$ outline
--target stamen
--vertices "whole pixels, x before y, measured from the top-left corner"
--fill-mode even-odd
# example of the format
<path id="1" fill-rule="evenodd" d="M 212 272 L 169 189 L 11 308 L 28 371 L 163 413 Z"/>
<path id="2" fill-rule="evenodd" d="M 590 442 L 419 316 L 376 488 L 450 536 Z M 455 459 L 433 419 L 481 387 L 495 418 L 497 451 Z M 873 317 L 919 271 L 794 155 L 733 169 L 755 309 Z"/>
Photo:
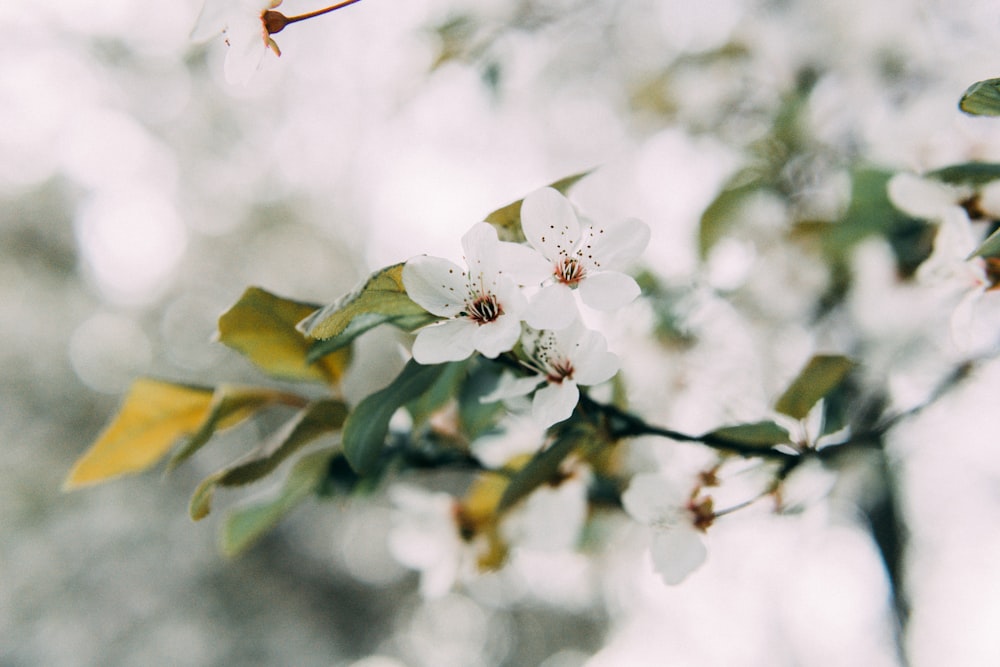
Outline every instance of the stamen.
<path id="1" fill-rule="evenodd" d="M 498 301 L 495 295 L 489 294 L 482 294 L 469 304 L 467 316 L 478 324 L 482 325 L 494 321 L 503 314 L 503 310 L 502 306 Z"/>
<path id="2" fill-rule="evenodd" d="M 585 276 L 586 271 L 582 263 L 577 258 L 567 257 L 556 266 L 554 274 L 557 280 L 562 283 L 571 286 L 578 284 Z"/>

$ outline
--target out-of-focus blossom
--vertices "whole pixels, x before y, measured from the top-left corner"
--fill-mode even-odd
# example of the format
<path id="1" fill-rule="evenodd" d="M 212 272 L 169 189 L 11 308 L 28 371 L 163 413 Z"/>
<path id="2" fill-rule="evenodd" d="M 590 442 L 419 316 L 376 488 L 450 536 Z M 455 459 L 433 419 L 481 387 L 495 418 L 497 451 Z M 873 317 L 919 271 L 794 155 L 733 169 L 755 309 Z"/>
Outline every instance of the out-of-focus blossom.
<path id="1" fill-rule="evenodd" d="M 529 329 L 522 339 L 528 365 L 537 373 L 530 376 L 517 378 L 510 374 L 504 374 L 496 390 L 482 399 L 486 402 L 507 399 L 528 394 L 544 383 L 533 395 L 531 415 L 538 423 L 549 426 L 569 418 L 579 400 L 579 387 L 599 384 L 612 378 L 621 366 L 617 355 L 608 351 L 606 339 L 599 333 L 585 328 L 578 322 L 560 331 Z"/>
<path id="2" fill-rule="evenodd" d="M 478 223 L 461 239 L 468 268 L 465 272 L 457 265 L 446 259 L 424 256 L 415 257 L 407 262 L 402 273 L 403 283 L 410 298 L 431 313 L 449 319 L 425 327 L 418 332 L 412 351 L 417 362 L 425 365 L 465 359 L 477 351 L 491 358 L 511 349 L 521 335 L 521 316 L 526 306 L 526 301 L 519 288 L 503 270 L 500 255 L 501 244 L 493 227 L 485 223 Z"/>
<path id="3" fill-rule="evenodd" d="M 582 226 L 569 200 L 553 188 L 542 188 L 525 198 L 521 207 L 521 224 L 526 238 L 542 257 L 520 267 L 525 284 L 542 284 L 542 288 L 533 297 L 525 318 L 528 324 L 537 329 L 559 329 L 567 327 L 578 315 L 572 291 L 578 290 L 583 303 L 598 310 L 610 311 L 628 304 L 640 294 L 640 288 L 634 279 L 619 270 L 639 257 L 649 242 L 650 230 L 645 223 L 633 218 L 608 227 Z"/>
<path id="4" fill-rule="evenodd" d="M 421 575 L 420 588 L 422 594 L 428 597 L 436 597 L 449 592 L 459 577 L 463 564 L 467 562 L 467 546 L 460 536 L 457 520 L 457 502 L 451 495 L 441 492 L 432 492 L 415 486 L 397 485 L 390 489 L 389 494 L 393 507 L 392 526 L 388 534 L 388 547 L 392 556 L 405 566 L 419 571 Z"/>
<path id="5" fill-rule="evenodd" d="M 279 6 L 283 0 L 206 0 L 191 36 L 193 40 L 204 41 L 222 33 L 228 47 L 224 68 L 226 79 L 231 83 L 245 84 L 259 68 L 268 50 L 280 56 L 280 50 L 272 37 L 266 19 L 273 9 Z"/>
<path id="6" fill-rule="evenodd" d="M 708 552 L 701 536 L 714 517 L 711 498 L 699 498 L 667 477 L 654 473 L 641 473 L 634 476 L 622 499 L 625 510 L 633 519 L 649 527 L 652 533 L 651 552 L 654 567 L 667 585 L 679 584 L 706 560 Z"/>
<path id="7" fill-rule="evenodd" d="M 533 491 L 523 504 L 506 516 L 502 524 L 502 535 L 511 546 L 540 551 L 552 551 L 569 550 L 575 547 L 580 536 L 588 511 L 587 493 L 590 476 L 589 468 L 578 466 L 556 485 L 544 485 Z"/>

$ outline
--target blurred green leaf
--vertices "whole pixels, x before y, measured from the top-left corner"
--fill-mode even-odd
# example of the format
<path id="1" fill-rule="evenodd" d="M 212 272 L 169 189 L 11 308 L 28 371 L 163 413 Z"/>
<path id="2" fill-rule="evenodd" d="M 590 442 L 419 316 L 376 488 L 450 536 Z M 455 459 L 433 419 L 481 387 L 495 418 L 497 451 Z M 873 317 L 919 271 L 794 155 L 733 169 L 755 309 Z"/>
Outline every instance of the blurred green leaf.
<path id="1" fill-rule="evenodd" d="M 191 438 L 170 460 L 167 467 L 169 473 L 208 442 L 216 431 L 232 427 L 250 417 L 261 409 L 277 404 L 300 406 L 306 400 L 297 395 L 268 388 L 248 387 L 233 385 L 219 385 L 212 396 L 209 412 L 195 434 Z"/>
<path id="2" fill-rule="evenodd" d="M 980 245 L 969 257 L 983 257 L 985 258 L 1000 257 L 1000 228 L 988 236 Z"/>
<path id="3" fill-rule="evenodd" d="M 710 438 L 716 438 L 753 447 L 769 448 L 776 445 L 790 442 L 790 436 L 787 430 L 772 421 L 759 422 L 721 427 L 703 437 Z"/>
<path id="4" fill-rule="evenodd" d="M 500 240 L 520 243 L 526 240 L 522 230 L 520 213 L 523 200 L 522 198 L 490 213 L 484 220 L 496 228 Z M 549 185 L 561 193 L 565 194 L 579 181 L 594 171 L 588 170 L 561 179 Z"/>
<path id="5" fill-rule="evenodd" d="M 1000 78 L 993 78 L 974 83 L 964 92 L 959 102 L 959 108 L 967 114 L 981 116 L 1000 116 Z"/>
<path id="6" fill-rule="evenodd" d="M 796 419 L 804 419 L 816 403 L 841 383 L 855 366 L 855 362 L 846 357 L 838 355 L 818 355 L 811 358 L 805 367 L 775 404 L 775 410 Z"/>
<path id="7" fill-rule="evenodd" d="M 929 172 L 925 176 L 953 185 L 981 186 L 1000 179 L 1000 164 L 996 163 L 974 162 L 969 162 L 950 166 Z"/>
<path id="8" fill-rule="evenodd" d="M 409 332 L 439 319 L 411 300 L 405 290 L 402 280 L 403 262 L 379 270 L 371 275 L 356 289 L 335 302 L 314 312 L 300 322 L 298 328 L 308 336 L 323 341 L 314 345 L 307 358 L 314 360 L 346 347 L 352 340 L 371 329 L 382 324 L 391 324 Z"/>
<path id="9" fill-rule="evenodd" d="M 223 522 L 221 538 L 221 549 L 225 555 L 232 557 L 240 554 L 276 525 L 289 513 L 315 491 L 324 480 L 330 460 L 337 454 L 338 450 L 332 447 L 311 452 L 303 456 L 295 463 L 277 495 L 269 500 L 260 501 L 232 510 Z"/>
<path id="10" fill-rule="evenodd" d="M 64 483 L 64 491 L 105 481 L 112 478 L 145 470 L 153 466 L 165 455 L 178 439 L 197 430 L 210 412 L 213 396 L 211 388 L 194 387 L 142 377 L 133 383 L 117 414 L 101 433 L 93 444 L 76 462 Z"/>
<path id="11" fill-rule="evenodd" d="M 496 427 L 500 415 L 507 410 L 502 401 L 484 403 L 480 399 L 495 389 L 501 373 L 500 365 L 493 363 L 473 363 L 459 391 L 459 417 L 463 431 L 471 442 Z"/>
<path id="12" fill-rule="evenodd" d="M 363 399 L 349 415 L 344 426 L 343 439 L 344 454 L 354 470 L 363 476 L 373 471 L 384 446 L 390 419 L 397 409 L 418 398 L 433 385 L 449 364 L 422 365 L 411 359 L 389 386 Z"/>
<path id="13" fill-rule="evenodd" d="M 425 422 L 435 412 L 444 406 L 450 399 L 456 395 L 466 372 L 467 361 L 444 363 L 445 368 L 434 383 L 414 400 L 409 402 L 406 406 L 416 425 Z"/>
<path id="14" fill-rule="evenodd" d="M 563 432 L 549 447 L 540 451 L 522 468 L 514 474 L 505 488 L 497 506 L 498 513 L 509 509 L 541 485 L 557 480 L 561 463 L 576 448 L 582 437 L 580 432 L 571 429 Z"/>
<path id="15" fill-rule="evenodd" d="M 738 218 L 738 213 L 750 197 L 769 188 L 759 180 L 751 181 L 723 189 L 702 213 L 699 225 L 699 253 L 703 259 L 707 257 L 710 251 L 719 240 L 726 236 Z"/>
<path id="16" fill-rule="evenodd" d="M 336 399 L 325 399 L 314 402 L 301 411 L 272 436 L 264 446 L 231 465 L 207 477 L 193 493 L 189 509 L 192 519 L 199 520 L 209 513 L 214 490 L 218 486 L 235 486 L 247 484 L 258 480 L 273 472 L 288 457 L 320 436 L 339 429 L 347 417 L 347 406 Z"/>
<path id="17" fill-rule="evenodd" d="M 270 375 L 291 381 L 315 381 L 333 383 L 341 377 L 350 359 L 349 350 L 344 349 L 311 363 L 309 352 L 313 341 L 295 328 L 297 324 L 318 309 L 318 305 L 295 301 L 277 296 L 257 287 L 250 287 L 232 307 L 219 318 L 219 341 L 238 351 Z"/>

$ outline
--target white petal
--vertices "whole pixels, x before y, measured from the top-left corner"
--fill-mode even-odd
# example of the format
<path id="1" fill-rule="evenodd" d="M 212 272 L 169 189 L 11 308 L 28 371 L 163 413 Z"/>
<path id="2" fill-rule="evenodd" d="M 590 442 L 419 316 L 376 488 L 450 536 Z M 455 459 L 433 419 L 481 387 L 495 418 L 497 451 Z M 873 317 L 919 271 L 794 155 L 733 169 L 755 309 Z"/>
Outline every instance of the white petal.
<path id="1" fill-rule="evenodd" d="M 600 269 L 607 270 L 623 269 L 638 258 L 646 248 L 649 242 L 651 233 L 648 225 L 637 219 L 629 219 L 617 224 L 603 227 L 603 231 L 594 228 L 590 247 L 584 258 L 589 263 L 594 262 Z"/>
<path id="2" fill-rule="evenodd" d="M 408 296 L 419 305 L 433 314 L 444 317 L 453 317 L 464 310 L 467 287 L 466 280 L 460 267 L 452 262 L 441 258 L 422 256 L 411 258 L 404 266 L 402 273 L 402 280 Z"/>
<path id="3" fill-rule="evenodd" d="M 485 395 L 480 398 L 480 403 L 490 403 L 508 399 L 529 394 L 540 384 L 546 380 L 542 375 L 533 375 L 525 377 L 520 377 L 516 376 L 512 373 L 504 372 L 501 376 L 497 385 L 492 392 Z"/>
<path id="4" fill-rule="evenodd" d="M 565 381 L 558 384 L 549 384 L 536 392 L 532 404 L 532 416 L 541 423 L 547 426 L 563 421 L 571 416 L 579 400 L 579 390 L 575 382 Z"/>
<path id="5" fill-rule="evenodd" d="M 660 524 L 677 517 L 684 511 L 685 495 L 677 485 L 662 475 L 654 473 L 640 473 L 633 476 L 628 488 L 622 495 L 622 502 L 625 510 L 634 520 L 647 525 Z"/>
<path id="6" fill-rule="evenodd" d="M 587 331 L 579 338 L 576 348 L 572 353 L 571 358 L 574 368 L 574 379 L 579 385 L 588 386 L 597 384 L 607 381 L 617 373 L 620 367 L 620 360 L 618 356 L 608 351 L 606 339 L 599 333 L 595 331 Z"/>
<path id="7" fill-rule="evenodd" d="M 637 282 L 629 275 L 613 271 L 605 271 L 587 277 L 580 283 L 578 288 L 582 301 L 587 305 L 598 310 L 607 311 L 612 311 L 631 303 L 641 292 Z"/>
<path id="8" fill-rule="evenodd" d="M 893 205 L 905 213 L 919 218 L 936 219 L 941 217 L 947 208 L 954 207 L 961 198 L 955 189 L 951 188 L 940 182 L 924 178 L 911 173 L 900 173 L 891 178 L 887 186 L 888 195 Z"/>
<path id="9" fill-rule="evenodd" d="M 474 225 L 462 238 L 462 244 L 470 276 L 482 276 L 490 280 L 486 288 L 491 290 L 499 270 L 499 242 L 496 230 L 492 225 L 482 222 Z"/>
<path id="10" fill-rule="evenodd" d="M 707 557 L 707 550 L 702 540 L 701 534 L 691 525 L 684 525 L 666 530 L 655 530 L 651 545 L 651 552 L 654 568 L 661 576 L 666 584 L 673 585 L 681 583 L 687 576 L 704 563 Z"/>
<path id="11" fill-rule="evenodd" d="M 430 325 L 418 331 L 417 336 L 412 348 L 413 357 L 420 364 L 436 364 L 451 361 L 459 361 L 468 358 L 475 350 L 473 337 L 478 325 L 468 319 L 458 319 Z"/>
<path id="12" fill-rule="evenodd" d="M 232 22 L 226 30 L 226 38 L 229 45 L 224 64 L 225 79 L 231 84 L 246 85 L 261 67 L 263 61 L 269 50 L 263 38 L 263 27 L 259 18 L 253 23 L 244 21 Z"/>
<path id="13" fill-rule="evenodd" d="M 528 307 L 527 300 L 522 291 L 512 279 L 506 276 L 499 276 L 495 283 L 494 292 L 503 311 L 507 315 L 515 316 L 520 320 Z"/>
<path id="14" fill-rule="evenodd" d="M 543 486 L 534 491 L 520 507 L 506 517 L 501 525 L 503 535 L 508 542 L 519 547 L 547 551 L 554 551 L 573 548 L 577 543 L 586 518 L 588 504 L 586 482 L 581 476 L 563 481 L 558 487 Z"/>
<path id="15" fill-rule="evenodd" d="M 521 222 L 524 233 L 529 242 L 549 260 L 553 262 L 573 252 L 581 237 L 581 228 L 578 218 L 569 201 L 557 191 L 552 188 L 543 188 L 530 194 L 523 200 L 521 208 Z"/>
<path id="16" fill-rule="evenodd" d="M 553 275 L 553 264 L 549 261 L 538 251 L 526 245 L 506 242 L 500 242 L 498 252 L 499 266 L 502 273 L 511 276 L 518 284 L 528 286 L 536 286 Z"/>
<path id="17" fill-rule="evenodd" d="M 524 318 L 528 325 L 535 329 L 558 330 L 566 328 L 579 318 L 579 314 L 571 288 L 561 283 L 557 283 L 543 287 L 533 298 L 529 304 Z"/>
<path id="18" fill-rule="evenodd" d="M 500 354 L 513 348 L 521 334 L 521 328 L 520 319 L 514 315 L 506 314 L 487 324 L 478 325 L 475 331 L 471 332 L 472 344 L 474 348 L 488 358 L 494 358 Z"/>

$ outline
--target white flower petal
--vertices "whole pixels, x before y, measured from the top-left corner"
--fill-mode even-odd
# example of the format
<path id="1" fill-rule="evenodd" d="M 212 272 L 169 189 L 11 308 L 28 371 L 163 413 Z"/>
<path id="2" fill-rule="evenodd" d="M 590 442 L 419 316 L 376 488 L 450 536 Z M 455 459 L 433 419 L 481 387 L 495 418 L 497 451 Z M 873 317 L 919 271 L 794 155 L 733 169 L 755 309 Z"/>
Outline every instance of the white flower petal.
<path id="1" fill-rule="evenodd" d="M 521 327 L 520 320 L 516 315 L 505 314 L 491 322 L 477 326 L 471 333 L 473 348 L 489 358 L 494 358 L 500 354 L 513 348 L 521 334 Z"/>
<path id="2" fill-rule="evenodd" d="M 542 375 L 533 375 L 525 377 L 520 377 L 516 376 L 512 373 L 504 372 L 501 376 L 497 385 L 493 391 L 479 398 L 481 403 L 490 403 L 508 399 L 529 394 L 540 384 L 546 381 Z"/>
<path id="3" fill-rule="evenodd" d="M 525 320 L 530 327 L 541 330 L 558 330 L 566 328 L 579 318 L 579 313 L 571 288 L 561 283 L 556 283 L 544 287 L 532 298 L 525 313 Z"/>
<path id="4" fill-rule="evenodd" d="M 491 290 L 499 272 L 499 250 L 500 244 L 496 230 L 493 226 L 485 222 L 481 222 L 474 225 L 462 238 L 462 245 L 472 283 L 479 284 L 474 277 L 488 278 L 489 284 L 484 285 L 487 290 Z"/>
<path id="5" fill-rule="evenodd" d="M 466 280 L 460 267 L 452 262 L 441 258 L 422 256 L 411 258 L 404 266 L 402 273 L 402 281 L 409 297 L 426 310 L 441 317 L 452 317 L 463 311 L 466 294 Z"/>
<path id="6" fill-rule="evenodd" d="M 633 476 L 628 488 L 622 495 L 622 502 L 625 510 L 634 520 L 647 525 L 675 522 L 683 510 L 686 501 L 685 494 L 676 484 L 662 475 L 655 473 L 640 473 Z"/>
<path id="7" fill-rule="evenodd" d="M 418 331 L 412 350 L 413 357 L 419 364 L 434 364 L 467 359 L 475 350 L 474 337 L 478 325 L 468 319 L 455 319 L 427 326 Z"/>
<path id="8" fill-rule="evenodd" d="M 607 311 L 612 311 L 631 303 L 641 292 L 637 282 L 629 275 L 613 271 L 605 271 L 587 277 L 580 284 L 578 288 L 582 301 L 587 305 L 598 310 Z"/>
<path id="9" fill-rule="evenodd" d="M 707 551 L 700 533 L 691 525 L 682 525 L 675 528 L 654 531 L 650 549 L 655 571 L 659 573 L 666 584 L 673 585 L 681 583 L 687 576 L 704 563 L 707 557 Z"/>
<path id="10" fill-rule="evenodd" d="M 528 286 L 536 286 L 553 275 L 553 265 L 538 251 L 526 245 L 506 242 L 500 242 L 498 252 L 499 264 L 504 274 L 512 277 L 518 284 Z"/>
<path id="11" fill-rule="evenodd" d="M 504 538 L 511 544 L 519 547 L 547 551 L 555 551 L 573 548 L 577 543 L 585 521 L 588 507 L 586 481 L 581 475 L 563 481 L 558 487 L 543 486 L 534 491 L 519 508 L 507 515 L 501 526 Z"/>
<path id="12" fill-rule="evenodd" d="M 923 178 L 911 173 L 901 173 L 892 177 L 888 183 L 887 188 L 889 197 L 894 206 L 906 213 L 916 217 L 928 219 L 936 219 L 942 216 L 947 208 L 956 206 L 961 197 L 955 189 L 935 180 Z"/>
<path id="13" fill-rule="evenodd" d="M 603 227 L 603 231 L 594 229 L 589 251 L 590 258 L 585 256 L 586 261 L 599 263 L 599 268 L 605 270 L 615 270 L 625 268 L 642 254 L 649 242 L 651 233 L 648 225 L 637 219 L 628 219 L 617 224 Z"/>
<path id="14" fill-rule="evenodd" d="M 582 231 L 578 218 L 569 201 L 554 188 L 543 188 L 530 194 L 523 200 L 521 208 L 521 222 L 524 233 L 529 242 L 549 260 L 553 262 L 573 251 L 580 240 Z"/>
<path id="15" fill-rule="evenodd" d="M 260 68 L 266 55 L 269 51 L 263 37 L 263 27 L 258 17 L 256 26 L 242 22 L 232 23 L 226 30 L 226 38 L 229 45 L 224 64 L 224 72 L 226 80 L 231 84 L 243 85 L 247 84 Z"/>
<path id="16" fill-rule="evenodd" d="M 579 400 L 579 390 L 575 382 L 569 381 L 564 381 L 558 384 L 549 384 L 536 392 L 532 404 L 532 416 L 540 422 L 548 426 L 561 422 L 570 417 Z"/>
<path id="17" fill-rule="evenodd" d="M 575 350 L 572 355 L 574 370 L 573 378 L 580 385 L 587 386 L 599 384 L 608 380 L 616 374 L 620 368 L 620 360 L 618 356 L 608 351 L 606 339 L 599 333 L 595 331 L 586 331 L 580 336 Z"/>

